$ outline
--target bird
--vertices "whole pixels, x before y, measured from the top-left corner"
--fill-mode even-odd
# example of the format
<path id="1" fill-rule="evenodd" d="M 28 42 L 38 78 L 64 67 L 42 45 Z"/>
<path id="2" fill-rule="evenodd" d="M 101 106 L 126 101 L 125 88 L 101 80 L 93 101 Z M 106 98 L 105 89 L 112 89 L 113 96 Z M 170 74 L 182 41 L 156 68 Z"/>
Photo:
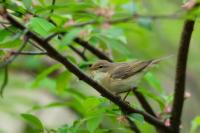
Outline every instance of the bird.
<path id="1" fill-rule="evenodd" d="M 91 77 L 96 81 L 101 84 L 104 88 L 110 92 L 115 95 L 119 95 L 121 93 L 126 92 L 130 92 L 131 89 L 137 87 L 141 79 L 149 69 L 150 68 L 161 61 L 162 60 L 168 58 L 169 56 L 161 58 L 158 59 L 142 60 L 127 62 L 110 62 L 106 60 L 99 60 L 95 63 L 91 65 L 89 69 L 90 69 Z"/>

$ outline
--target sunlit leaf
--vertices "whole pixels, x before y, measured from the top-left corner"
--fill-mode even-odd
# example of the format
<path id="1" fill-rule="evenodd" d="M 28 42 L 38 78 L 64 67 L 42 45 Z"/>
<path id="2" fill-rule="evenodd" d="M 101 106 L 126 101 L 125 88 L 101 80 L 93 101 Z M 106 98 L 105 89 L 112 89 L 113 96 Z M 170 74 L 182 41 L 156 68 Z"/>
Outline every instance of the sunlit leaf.
<path id="1" fill-rule="evenodd" d="M 70 73 L 66 71 L 64 72 L 59 74 L 57 78 L 56 79 L 56 89 L 58 93 L 63 93 L 68 86 L 69 88 L 69 83 Z"/>
<path id="2" fill-rule="evenodd" d="M 81 28 L 76 28 L 71 30 L 63 37 L 62 42 L 63 45 L 67 45 L 71 43 L 75 37 L 77 37 L 81 30 Z"/>
<path id="3" fill-rule="evenodd" d="M 190 133 L 198 133 L 196 131 L 198 127 L 199 129 L 200 125 L 200 116 L 198 116 L 193 119 L 191 125 L 192 123 Z"/>
<path id="4" fill-rule="evenodd" d="M 21 115 L 26 121 L 32 125 L 40 132 L 42 132 L 44 129 L 42 124 L 40 120 L 35 116 L 31 114 L 21 114 Z"/>
<path id="5" fill-rule="evenodd" d="M 133 56 L 131 55 L 129 50 L 121 43 L 121 41 L 115 39 L 109 38 L 101 38 L 101 40 L 102 40 L 106 43 L 108 47 L 112 47 L 111 48 L 119 53 L 128 57 L 129 57 Z"/>
<path id="6" fill-rule="evenodd" d="M 95 107 L 96 108 L 101 102 L 100 99 L 99 99 L 95 97 L 90 97 L 86 99 L 85 100 L 83 104 L 85 108 L 86 112 L 86 113 L 90 113 L 92 111 L 93 113 L 92 109 L 93 111 Z"/>
<path id="7" fill-rule="evenodd" d="M 51 23 L 49 22 L 45 19 L 37 17 L 33 17 L 35 18 L 31 18 L 28 25 L 30 29 L 31 29 L 37 33 L 45 37 L 49 35 L 50 35 L 51 31 L 56 27 Z"/>
<path id="8" fill-rule="evenodd" d="M 78 131 L 83 123 L 87 120 L 85 119 L 81 119 L 76 121 L 75 121 L 72 126 L 70 130 L 70 133 L 79 133 L 79 131 Z"/>
<path id="9" fill-rule="evenodd" d="M 13 48 L 20 45 L 22 42 L 20 39 L 10 38 L 12 39 L 7 39 L 1 42 L 0 43 L 0 48 Z"/>
<path id="10" fill-rule="evenodd" d="M 156 89 L 159 93 L 163 93 L 164 90 L 163 89 L 161 85 L 159 80 L 157 79 L 153 73 L 149 72 L 146 74 L 145 73 L 144 79 L 154 88 L 152 89 Z"/>
<path id="11" fill-rule="evenodd" d="M 94 133 L 95 131 L 95 129 L 97 129 L 102 120 L 104 115 L 104 111 L 98 111 L 95 116 L 93 116 L 89 119 L 87 121 L 87 127 L 90 133 Z"/>
<path id="12" fill-rule="evenodd" d="M 41 81 L 46 78 L 49 74 L 58 69 L 61 67 L 61 64 L 57 64 L 55 65 L 54 65 L 48 68 L 38 75 L 32 85 L 34 87 L 38 86 Z"/>

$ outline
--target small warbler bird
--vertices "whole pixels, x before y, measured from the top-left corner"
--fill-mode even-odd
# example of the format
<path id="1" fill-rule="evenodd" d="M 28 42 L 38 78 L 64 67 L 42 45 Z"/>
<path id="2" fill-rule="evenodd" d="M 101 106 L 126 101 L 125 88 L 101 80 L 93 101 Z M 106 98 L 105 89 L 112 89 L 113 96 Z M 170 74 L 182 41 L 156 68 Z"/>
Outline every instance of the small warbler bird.
<path id="1" fill-rule="evenodd" d="M 117 95 L 121 93 L 130 91 L 131 89 L 137 86 L 140 80 L 147 70 L 155 64 L 156 64 L 165 58 L 167 57 L 164 57 L 164 58 L 152 60 L 137 61 L 131 62 L 121 62 L 115 63 L 109 62 L 105 60 L 100 60 L 93 64 L 90 68 L 92 78 L 98 82 L 109 91 L 114 94 Z"/>

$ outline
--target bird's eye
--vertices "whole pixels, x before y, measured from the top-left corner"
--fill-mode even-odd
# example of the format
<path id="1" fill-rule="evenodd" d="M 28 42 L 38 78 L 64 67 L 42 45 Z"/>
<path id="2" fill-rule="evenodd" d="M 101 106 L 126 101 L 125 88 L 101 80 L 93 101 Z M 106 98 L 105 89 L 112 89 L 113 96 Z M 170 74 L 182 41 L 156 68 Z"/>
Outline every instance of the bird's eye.
<path id="1" fill-rule="evenodd" d="M 103 68 L 102 64 L 100 67 L 99 65 L 99 68 Z"/>
<path id="2" fill-rule="evenodd" d="M 92 67 L 92 64 L 87 65 L 90 67 Z"/>

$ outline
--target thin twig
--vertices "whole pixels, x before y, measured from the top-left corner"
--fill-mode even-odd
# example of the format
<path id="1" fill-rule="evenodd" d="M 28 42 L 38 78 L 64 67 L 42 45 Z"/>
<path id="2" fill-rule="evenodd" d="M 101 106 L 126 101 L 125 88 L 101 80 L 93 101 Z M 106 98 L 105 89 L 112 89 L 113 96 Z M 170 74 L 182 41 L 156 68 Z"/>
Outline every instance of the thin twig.
<path id="1" fill-rule="evenodd" d="M 11 58 L 4 62 L 0 64 L 0 68 L 2 68 L 12 63 L 18 56 L 18 54 L 15 55 Z M 25 39 L 23 43 L 19 49 L 16 51 L 20 53 L 25 47 L 29 39 L 28 37 L 25 37 Z M 25 30 L 26 30 L 26 29 L 25 28 Z"/>
<path id="2" fill-rule="evenodd" d="M 179 133 L 179 130 L 181 122 L 181 118 L 183 107 L 184 99 L 185 87 L 186 69 L 188 54 L 190 41 L 191 39 L 192 33 L 194 26 L 194 20 L 186 20 L 184 24 L 184 25 L 180 41 L 180 44 L 178 54 L 176 70 L 175 87 L 174 93 L 174 97 L 172 109 L 171 120 L 171 126 L 173 130 L 175 133 Z"/>
<path id="3" fill-rule="evenodd" d="M 49 53 L 45 52 L 40 52 L 26 51 L 19 52 L 17 51 L 12 51 L 11 54 L 14 55 L 18 54 L 19 55 L 47 55 Z"/>
<path id="4" fill-rule="evenodd" d="M 138 113 L 144 116 L 144 119 L 149 123 L 150 123 L 156 127 L 159 128 L 163 129 L 167 131 L 171 132 L 171 130 L 170 128 L 165 126 L 163 122 L 149 114 L 140 110 L 133 108 L 131 106 L 120 99 L 118 98 L 120 97 L 115 96 L 109 92 L 95 81 L 82 72 L 80 69 L 70 62 L 67 58 L 63 56 L 57 51 L 47 42 L 46 42 L 31 31 L 28 31 L 26 35 L 27 36 L 34 40 L 34 41 L 48 52 L 48 56 L 64 65 L 66 68 L 67 69 L 75 75 L 81 80 L 82 80 L 86 83 L 91 86 L 95 89 L 103 96 L 110 100 L 121 108 L 121 109 L 126 111 L 128 115 L 129 114 L 134 113 Z M 7 13 L 4 15 L 9 22 L 14 26 L 22 30 L 23 30 L 27 29 L 10 15 Z"/>
<path id="5" fill-rule="evenodd" d="M 75 46 L 69 45 L 69 49 L 70 47 L 76 54 L 77 52 L 77 56 L 78 54 L 84 61 L 88 61 L 88 60 L 84 54 L 85 53 L 83 53 L 74 47 Z"/>
<path id="6" fill-rule="evenodd" d="M 28 42 L 33 46 L 41 51 L 45 52 L 45 50 L 30 40 Z"/>
<path id="7" fill-rule="evenodd" d="M 28 40 L 28 44 L 29 43 L 38 49 L 42 51 L 45 51 L 40 47 L 38 46 L 30 40 Z M 16 32 L 11 30 L 3 24 L 1 24 L 6 30 L 12 33 L 16 34 Z"/>
<path id="8" fill-rule="evenodd" d="M 0 88 L 0 93 L 1 97 L 3 97 L 3 93 L 6 86 L 8 82 L 8 66 L 7 64 L 4 68 L 4 79 L 2 84 Z"/>
<path id="9" fill-rule="evenodd" d="M 11 24 L 8 22 L 0 21 L 0 24 Z"/>
<path id="10" fill-rule="evenodd" d="M 52 4 L 50 5 L 54 6 L 56 2 L 56 0 L 52 0 Z M 54 11 L 54 9 L 51 9 L 50 12 L 51 15 Z"/>
<path id="11" fill-rule="evenodd" d="M 54 33 L 50 35 L 46 38 L 44 40 L 48 42 L 49 41 L 53 38 L 58 35 L 58 33 Z"/>
<path id="12" fill-rule="evenodd" d="M 103 53 L 103 52 L 96 48 L 90 45 L 88 42 L 81 39 L 77 37 L 73 40 L 80 45 L 85 48 L 92 53 L 101 59 L 107 60 L 111 62 L 113 61 Z"/>

